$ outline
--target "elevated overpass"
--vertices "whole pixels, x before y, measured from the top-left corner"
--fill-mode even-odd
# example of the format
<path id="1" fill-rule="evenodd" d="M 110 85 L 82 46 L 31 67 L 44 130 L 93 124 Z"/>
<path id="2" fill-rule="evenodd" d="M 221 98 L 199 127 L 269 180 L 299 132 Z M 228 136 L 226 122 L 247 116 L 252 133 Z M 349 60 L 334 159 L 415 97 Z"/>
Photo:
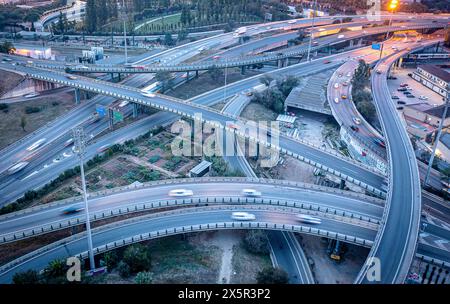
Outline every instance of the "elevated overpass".
<path id="1" fill-rule="evenodd" d="M 69 79 L 67 74 L 54 72 L 49 70 L 39 69 L 29 67 L 17 66 L 16 68 L 27 72 L 29 77 L 55 83 L 125 100 L 147 106 L 170 112 L 193 119 L 198 119 L 198 114 L 202 115 L 202 121 L 225 129 L 245 138 L 250 136 L 238 130 L 232 129 L 226 126 L 227 121 L 235 122 L 239 121 L 244 124 L 246 122 L 237 117 L 226 115 L 210 108 L 162 95 L 156 94 L 155 97 L 144 97 L 138 89 L 88 78 L 80 77 L 75 80 Z M 312 146 L 304 142 L 281 135 L 279 146 L 275 146 L 267 142 L 263 142 L 257 138 L 250 138 L 255 142 L 261 143 L 306 162 L 325 170 L 337 176 L 362 187 L 367 190 L 379 195 L 383 195 L 383 177 L 378 173 L 355 162 L 350 161 L 334 152 L 330 151 L 326 151 L 320 148 Z M 333 159 L 332 163 L 324 165 L 325 160 Z"/>

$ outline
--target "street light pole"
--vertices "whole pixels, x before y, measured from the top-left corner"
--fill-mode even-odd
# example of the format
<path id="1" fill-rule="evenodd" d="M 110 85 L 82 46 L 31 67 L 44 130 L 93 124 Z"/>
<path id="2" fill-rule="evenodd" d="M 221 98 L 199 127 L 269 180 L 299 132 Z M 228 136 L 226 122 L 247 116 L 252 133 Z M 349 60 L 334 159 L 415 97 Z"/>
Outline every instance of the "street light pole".
<path id="1" fill-rule="evenodd" d="M 85 212 L 86 218 L 86 227 L 88 243 L 88 247 L 90 264 L 90 270 L 93 271 L 95 270 L 95 263 L 93 251 L 92 232 L 91 234 L 90 219 L 88 205 L 87 197 L 86 184 L 84 170 L 83 158 L 84 158 L 86 144 L 86 140 L 84 131 L 82 127 L 77 127 L 73 129 L 74 142 L 75 146 L 75 152 L 77 153 L 80 160 L 80 170 L 82 182 L 82 186 Z"/>
<path id="2" fill-rule="evenodd" d="M 444 122 L 446 118 L 449 104 L 449 97 L 450 85 L 446 85 L 446 90 L 445 105 L 442 117 L 439 124 L 438 132 L 433 145 L 433 149 L 430 157 L 428 166 L 426 174 L 424 181 L 424 185 L 425 187 L 428 183 L 429 177 L 434 160 L 435 154 L 441 135 Z"/>
<path id="3" fill-rule="evenodd" d="M 225 80 L 224 89 L 224 103 L 226 103 L 226 97 L 227 81 L 227 65 L 228 59 L 229 58 L 225 57 L 225 69 L 224 82 Z"/>
<path id="4" fill-rule="evenodd" d="M 124 35 L 124 41 L 125 59 L 125 64 L 129 63 L 128 62 L 127 51 L 127 46 L 126 29 L 126 15 L 125 2 L 126 1 L 122 0 L 122 6 L 124 17 L 123 15 L 124 21 L 123 19 Z"/>
<path id="5" fill-rule="evenodd" d="M 315 0 L 313 6 L 313 17 L 312 21 L 311 32 L 308 47 L 307 57 L 307 61 L 310 61 L 310 55 L 312 42 L 313 34 L 314 24 L 315 20 L 316 10 L 317 0 Z"/>

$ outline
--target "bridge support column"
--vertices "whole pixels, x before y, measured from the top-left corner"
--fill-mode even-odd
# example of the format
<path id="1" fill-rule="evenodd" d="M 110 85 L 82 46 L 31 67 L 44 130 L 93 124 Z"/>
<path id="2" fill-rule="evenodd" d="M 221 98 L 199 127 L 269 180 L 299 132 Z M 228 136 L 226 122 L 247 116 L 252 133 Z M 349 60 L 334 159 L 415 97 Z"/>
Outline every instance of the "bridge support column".
<path id="1" fill-rule="evenodd" d="M 189 78 L 190 74 L 188 70 L 186 73 L 186 82 L 190 81 L 189 80 Z"/>
<path id="2" fill-rule="evenodd" d="M 358 41 L 357 45 L 360 46 L 363 44 L 363 40 L 361 37 Z"/>
<path id="3" fill-rule="evenodd" d="M 77 87 L 74 92 L 75 105 L 76 103 L 77 105 L 80 104 L 81 96 L 80 97 L 81 93 L 79 88 L 78 90 Z"/>
<path id="4" fill-rule="evenodd" d="M 349 45 L 349 46 L 351 49 L 354 45 L 354 40 L 350 40 Z"/>
<path id="5" fill-rule="evenodd" d="M 280 58 L 279 60 L 278 58 L 277 63 L 278 68 L 282 68 L 283 66 L 283 62 Z"/>
<path id="6" fill-rule="evenodd" d="M 108 113 L 109 129 L 112 130 L 113 130 L 114 121 L 113 114 L 113 110 L 110 108 L 108 108 Z"/>
<path id="7" fill-rule="evenodd" d="M 138 116 L 139 112 L 139 105 L 137 103 L 133 103 L 133 118 L 136 118 Z"/>
<path id="8" fill-rule="evenodd" d="M 198 78 L 199 74 L 199 72 L 197 69 L 195 72 L 195 78 Z"/>
<path id="9" fill-rule="evenodd" d="M 341 179 L 339 187 L 340 190 L 341 188 L 341 190 L 345 188 L 345 180 L 343 179 Z"/>
<path id="10" fill-rule="evenodd" d="M 246 67 L 245 66 L 241 66 L 241 75 L 245 75 L 245 71 Z"/>
<path id="11" fill-rule="evenodd" d="M 289 65 L 289 58 L 286 58 L 285 60 L 284 67 L 290 66 Z"/>

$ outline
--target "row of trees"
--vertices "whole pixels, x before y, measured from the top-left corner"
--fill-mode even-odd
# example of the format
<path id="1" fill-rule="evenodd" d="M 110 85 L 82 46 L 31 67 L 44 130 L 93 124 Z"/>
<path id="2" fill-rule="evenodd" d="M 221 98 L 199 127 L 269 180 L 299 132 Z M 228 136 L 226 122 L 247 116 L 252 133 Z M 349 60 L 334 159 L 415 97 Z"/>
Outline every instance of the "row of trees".
<path id="1" fill-rule="evenodd" d="M 261 104 L 279 114 L 283 113 L 285 108 L 284 104 L 285 100 L 292 90 L 292 89 L 298 85 L 299 79 L 295 77 L 290 75 L 284 78 L 274 79 L 269 75 L 260 77 L 260 82 L 268 87 L 268 89 L 261 93 L 257 92 L 256 91 L 251 101 L 255 102 L 262 103 Z M 272 85 L 274 80 L 276 85 Z"/>
<path id="2" fill-rule="evenodd" d="M 356 69 L 352 79 L 352 97 L 357 109 L 361 114 L 369 123 L 373 123 L 377 121 L 376 110 L 373 104 L 371 91 L 370 90 L 370 67 L 364 60 L 360 60 L 357 69 Z"/>
<path id="3" fill-rule="evenodd" d="M 110 20 L 118 18 L 118 9 L 117 0 L 87 0 L 86 7 L 86 11 L 84 24 L 87 32 L 92 33 L 98 30 Z"/>

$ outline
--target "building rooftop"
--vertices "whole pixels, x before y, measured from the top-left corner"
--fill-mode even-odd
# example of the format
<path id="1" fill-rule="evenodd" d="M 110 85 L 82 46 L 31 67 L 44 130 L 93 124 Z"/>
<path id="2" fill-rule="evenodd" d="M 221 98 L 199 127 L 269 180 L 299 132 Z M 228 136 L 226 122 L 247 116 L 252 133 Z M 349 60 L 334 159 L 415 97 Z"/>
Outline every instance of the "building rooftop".
<path id="1" fill-rule="evenodd" d="M 440 118 L 442 118 L 443 113 L 445 108 L 445 104 L 435 107 L 429 109 L 424 111 L 426 113 L 433 116 Z M 447 111 L 445 119 L 450 117 L 450 111 Z"/>
<path id="2" fill-rule="evenodd" d="M 440 136 L 440 140 L 449 150 L 450 148 L 450 133 L 444 133 L 444 131 L 441 137 Z"/>
<path id="3" fill-rule="evenodd" d="M 450 73 L 443 69 L 435 65 L 427 64 L 425 65 L 421 65 L 417 67 L 420 68 L 429 73 L 439 78 L 448 83 L 450 82 Z"/>
<path id="4" fill-rule="evenodd" d="M 205 160 L 203 160 L 203 161 L 190 170 L 190 172 L 195 174 L 199 174 L 204 170 L 210 166 L 211 166 L 212 163 Z"/>

